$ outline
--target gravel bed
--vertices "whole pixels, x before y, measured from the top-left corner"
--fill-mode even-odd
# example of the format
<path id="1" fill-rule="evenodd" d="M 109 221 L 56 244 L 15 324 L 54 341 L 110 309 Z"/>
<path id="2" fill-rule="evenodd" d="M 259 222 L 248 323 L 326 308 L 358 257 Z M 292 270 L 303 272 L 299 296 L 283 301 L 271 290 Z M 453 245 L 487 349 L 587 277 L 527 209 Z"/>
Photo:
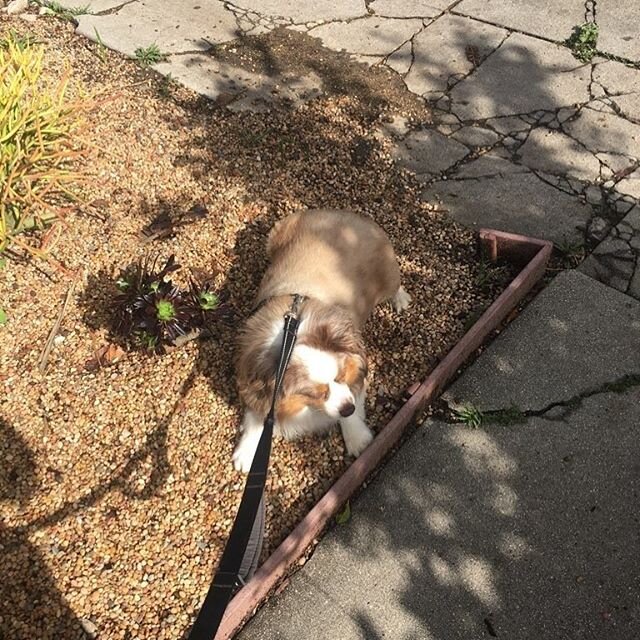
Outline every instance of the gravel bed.
<path id="1" fill-rule="evenodd" d="M 389 308 L 379 308 L 365 329 L 371 368 L 368 407 L 371 425 L 378 430 L 400 405 L 404 389 L 424 375 L 463 333 L 470 318 L 496 295 L 493 287 L 477 288 L 487 277 L 477 262 L 475 236 L 450 221 L 445 213 L 420 201 L 418 186 L 410 175 L 396 169 L 376 129 L 391 111 L 428 120 L 403 93 L 394 101 L 393 90 L 372 106 L 364 95 L 330 92 L 301 107 L 261 113 L 233 113 L 163 81 L 129 61 L 75 36 L 71 26 L 49 18 L 29 24 L 1 19 L 0 32 L 29 30 L 45 42 L 48 74 L 60 74 L 67 63 L 85 90 L 99 93 L 101 103 L 90 116 L 88 182 L 82 202 L 70 215 L 54 255 L 76 278 L 70 278 L 41 261 L 21 263 L 11 258 L 0 272 L 0 300 L 10 319 L 0 331 L 0 551 L 0 637 L 8 640 L 81 638 L 157 640 L 182 638 L 201 603 L 239 501 L 244 478 L 231 467 L 231 455 L 240 416 L 232 365 L 236 325 L 221 326 L 214 336 L 159 356 L 126 352 L 118 362 L 103 368 L 87 366 L 96 350 L 107 344 L 115 272 L 150 251 L 165 258 L 172 253 L 193 271 L 216 273 L 219 286 L 228 290 L 239 320 L 246 316 L 265 263 L 264 241 L 274 221 L 301 207 L 351 208 L 378 221 L 388 232 L 400 257 L 405 286 L 415 301 L 409 312 L 399 317 Z M 348 465 L 338 432 L 327 437 L 275 443 L 267 496 L 266 556 L 274 548 Z M 37 368 L 41 353 L 72 281 L 75 286 L 43 374 Z M 177 219 L 191 209 L 195 220 L 151 241 L 143 232 L 155 222 Z"/>

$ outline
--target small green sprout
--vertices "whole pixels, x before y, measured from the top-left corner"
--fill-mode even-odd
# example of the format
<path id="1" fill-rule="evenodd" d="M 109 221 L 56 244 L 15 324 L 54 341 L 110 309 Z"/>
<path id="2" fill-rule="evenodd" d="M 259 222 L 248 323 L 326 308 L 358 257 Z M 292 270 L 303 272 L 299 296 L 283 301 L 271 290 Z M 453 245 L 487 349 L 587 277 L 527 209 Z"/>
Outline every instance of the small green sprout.
<path id="1" fill-rule="evenodd" d="M 587 63 L 596 55 L 597 51 L 596 47 L 599 33 L 599 29 L 596 23 L 590 22 L 574 27 L 572 34 L 564 43 L 572 50 L 574 56 L 582 62 Z"/>
<path id="2" fill-rule="evenodd" d="M 166 59 L 167 55 L 161 52 L 157 44 L 153 43 L 147 47 L 139 47 L 134 51 L 134 55 L 139 64 L 146 67 L 160 62 Z"/>
<path id="3" fill-rule="evenodd" d="M 198 296 L 198 301 L 201 309 L 206 311 L 213 310 L 217 308 L 219 304 L 219 297 L 214 293 L 210 291 L 201 291 Z"/>
<path id="4" fill-rule="evenodd" d="M 453 405 L 450 407 L 453 414 L 456 419 L 456 422 L 462 423 L 473 428 L 477 428 L 482 425 L 484 416 L 480 410 L 470 403 L 466 403 L 459 405 Z"/>

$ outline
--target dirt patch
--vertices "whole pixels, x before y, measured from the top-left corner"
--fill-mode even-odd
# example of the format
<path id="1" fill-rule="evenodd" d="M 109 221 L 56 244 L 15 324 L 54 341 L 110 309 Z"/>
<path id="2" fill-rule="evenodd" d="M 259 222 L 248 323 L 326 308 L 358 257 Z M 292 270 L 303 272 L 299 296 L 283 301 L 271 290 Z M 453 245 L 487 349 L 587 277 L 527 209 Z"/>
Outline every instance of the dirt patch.
<path id="1" fill-rule="evenodd" d="M 404 282 L 415 303 L 402 317 L 381 306 L 365 328 L 371 371 L 369 423 L 378 430 L 401 403 L 403 390 L 426 373 L 462 334 L 469 317 L 493 298 L 495 286 L 476 287 L 487 278 L 477 263 L 475 237 L 420 200 L 420 188 L 411 176 L 395 169 L 384 141 L 375 136 L 378 117 L 363 98 L 347 94 L 324 96 L 295 110 L 278 110 L 261 114 L 228 112 L 139 68 L 134 64 L 75 36 L 71 26 L 49 19 L 32 24 L 0 20 L 0 30 L 31 31 L 45 44 L 47 71 L 55 76 L 68 64 L 85 91 L 98 92 L 103 100 L 91 116 L 90 155 L 86 168 L 92 177 L 80 206 L 70 213 L 54 255 L 76 275 L 75 281 L 39 261 L 22 264 L 11 258 L 0 274 L 0 300 L 9 317 L 0 344 L 1 419 L 0 454 L 6 462 L 0 474 L 0 636 L 15 639 L 76 638 L 80 627 L 97 630 L 101 639 L 179 639 L 189 626 L 202 601 L 237 507 L 245 478 L 230 466 L 240 412 L 232 367 L 236 326 L 220 325 L 217 335 L 159 357 L 130 352 L 105 369 L 86 366 L 107 342 L 116 271 L 151 251 L 165 258 L 171 253 L 191 269 L 217 273 L 217 285 L 228 292 L 238 318 L 246 317 L 265 264 L 265 237 L 275 221 L 301 207 L 351 208 L 378 221 L 388 232 L 400 258 Z M 348 465 L 339 434 L 292 443 L 275 441 L 267 498 L 267 555 Z M 40 354 L 73 280 L 74 292 L 54 341 L 45 374 L 38 372 Z M 144 234 L 160 219 L 180 220 L 190 210 L 199 214 L 154 239 Z"/>
<path id="2" fill-rule="evenodd" d="M 216 46 L 210 54 L 215 59 L 257 73 L 273 76 L 288 74 L 303 78 L 313 73 L 321 79 L 323 92 L 327 96 L 346 96 L 359 101 L 362 115 L 375 120 L 384 111 L 403 115 L 417 122 L 431 122 L 431 116 L 423 101 L 414 94 L 408 91 L 401 77 L 389 69 L 379 65 L 371 66 L 356 62 L 350 54 L 331 50 L 323 46 L 320 39 L 307 34 L 280 27 L 264 35 L 246 36 L 234 42 Z"/>

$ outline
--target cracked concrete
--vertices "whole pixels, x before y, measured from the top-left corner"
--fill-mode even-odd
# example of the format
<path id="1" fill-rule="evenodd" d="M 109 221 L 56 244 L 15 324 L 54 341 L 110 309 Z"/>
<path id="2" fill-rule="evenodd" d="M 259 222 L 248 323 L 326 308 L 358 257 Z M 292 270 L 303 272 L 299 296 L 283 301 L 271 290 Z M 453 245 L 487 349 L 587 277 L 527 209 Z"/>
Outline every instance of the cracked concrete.
<path id="1" fill-rule="evenodd" d="M 512 328 L 489 346 L 483 355 L 484 367 L 468 370 L 445 395 L 453 401 L 471 403 L 483 411 L 498 410 L 514 406 L 523 411 L 534 410 L 564 401 L 628 375 L 640 374 L 640 349 L 629 347 L 640 344 L 640 303 L 576 271 L 568 271 L 560 274 L 527 308 L 513 323 Z M 535 374 L 535 385 L 530 379 Z"/>
<path id="2" fill-rule="evenodd" d="M 125 5 L 116 12 L 105 15 L 95 15 L 87 14 L 79 16 L 77 32 L 95 41 L 101 40 L 105 45 L 132 57 L 136 49 L 156 44 L 162 53 L 174 53 L 209 50 L 213 44 L 233 40 L 239 35 L 235 18 L 218 0 L 199 0 L 199 4 L 187 3 L 168 3 L 163 0 L 145 0 L 145 2 L 136 2 Z"/>
<path id="3" fill-rule="evenodd" d="M 301 2 L 297 0 L 239 0 L 232 2 L 227 2 L 231 10 L 237 9 L 252 12 L 260 16 L 271 18 L 279 18 L 278 23 L 306 24 L 316 22 L 344 21 L 367 15 L 366 6 L 364 0 L 341 0 L 338 4 L 332 0 L 315 0 L 311 2 Z"/>
<path id="4" fill-rule="evenodd" d="M 613 61 L 607 61 L 594 66 L 594 79 L 604 90 L 615 112 L 627 119 L 640 124 L 640 74 L 638 70 Z"/>
<path id="5" fill-rule="evenodd" d="M 394 149 L 393 155 L 401 166 L 414 172 L 419 180 L 426 179 L 430 176 L 441 173 L 462 159 L 469 153 L 469 149 L 456 141 L 448 139 L 437 131 L 429 129 L 410 132 Z"/>
<path id="6" fill-rule="evenodd" d="M 594 152 L 608 152 L 614 150 L 618 153 L 622 153 L 635 158 L 640 158 L 640 127 L 615 114 L 599 112 L 587 108 L 581 110 L 578 116 L 563 125 L 563 129 L 575 139 Z"/>
<path id="7" fill-rule="evenodd" d="M 529 167 L 555 174 L 572 176 L 581 180 L 587 180 L 596 181 L 600 174 L 600 162 L 596 156 L 570 137 L 560 132 L 543 127 L 539 127 L 532 131 L 519 151 L 521 162 Z"/>
<path id="8" fill-rule="evenodd" d="M 507 37 L 507 31 L 451 15 L 444 15 L 430 24 L 413 38 L 413 59 L 411 67 L 405 77 L 405 82 L 410 90 L 420 95 L 436 92 L 445 92 L 455 83 L 467 75 L 487 57 Z"/>
<path id="9" fill-rule="evenodd" d="M 626 293 L 640 300 L 640 206 L 635 206 L 601 243 L 596 248 L 593 252 L 582 264 L 579 268 L 581 272 L 586 274 L 613 288 Z"/>
<path id="10" fill-rule="evenodd" d="M 95 14 L 110 11 L 135 1 L 136 0 L 90 0 L 87 2 L 83 2 L 80 0 L 62 0 L 59 4 L 63 7 L 69 9 L 85 9 L 89 12 Z"/>
<path id="11" fill-rule="evenodd" d="M 568 38 L 574 26 L 584 23 L 584 0 L 565 0 L 559 3 L 555 0 L 520 0 L 516 2 L 505 2 L 501 0 L 463 0 L 454 7 L 454 12 L 469 16 L 498 25 L 502 27 L 561 42 Z"/>
<path id="12" fill-rule="evenodd" d="M 448 0 L 441 1 L 435 0 L 431 1 L 417 0 L 410 2 L 406 2 L 406 0 L 375 0 L 368 4 L 368 9 L 375 15 L 383 17 L 404 18 L 430 18 L 439 15 L 449 4 Z"/>
<path id="13" fill-rule="evenodd" d="M 540 41 L 518 34 L 511 34 L 500 48 L 488 58 L 471 77 L 455 86 L 451 92 L 453 104 L 452 111 L 462 119 L 477 119 L 528 113 L 538 110 L 553 110 L 576 103 L 587 102 L 589 95 L 590 67 L 576 64 L 576 60 L 566 48 Z"/>
<path id="14" fill-rule="evenodd" d="M 188 54 L 176 57 L 170 62 L 160 63 L 154 66 L 161 73 L 171 73 L 172 78 L 214 100 L 226 95 L 234 98 L 227 107 L 233 110 L 244 110 L 261 111 L 269 108 L 275 97 L 280 101 L 286 101 L 295 106 L 320 94 L 322 87 L 322 79 L 312 72 L 303 77 L 293 74 L 284 73 L 275 77 L 246 70 L 216 60 L 210 56 L 202 54 Z"/>
<path id="15" fill-rule="evenodd" d="M 330 49 L 368 56 L 378 56 L 383 57 L 388 55 L 408 41 L 424 27 L 422 19 L 404 19 L 382 18 L 372 16 L 347 22 L 334 23 L 321 25 L 312 29 L 310 34 L 321 39 L 323 44 Z"/>
<path id="16" fill-rule="evenodd" d="M 482 158 L 465 165 L 464 170 L 456 175 L 463 179 L 450 179 L 433 182 L 424 192 L 423 197 L 430 202 L 440 201 L 456 221 L 474 228 L 489 227 L 548 239 L 558 243 L 565 241 L 578 242 L 583 239 L 585 228 L 593 213 L 590 206 L 544 182 L 536 175 L 523 167 L 518 168 L 506 159 L 494 158 L 489 162 Z"/>

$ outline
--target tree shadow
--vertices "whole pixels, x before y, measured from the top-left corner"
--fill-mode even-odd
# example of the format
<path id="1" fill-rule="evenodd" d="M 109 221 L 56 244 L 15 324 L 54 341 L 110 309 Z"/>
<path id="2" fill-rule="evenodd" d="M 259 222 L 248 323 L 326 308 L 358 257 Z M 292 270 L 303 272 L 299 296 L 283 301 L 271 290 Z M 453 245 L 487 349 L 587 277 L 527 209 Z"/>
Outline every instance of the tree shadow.
<path id="1" fill-rule="evenodd" d="M 2 561 L 0 565 L 0 580 L 11 587 L 3 589 L 3 597 L 0 601 L 0 637 L 13 640 L 37 638 L 68 638 L 72 640 L 80 640 L 85 637 L 80 621 L 56 586 L 56 581 L 39 549 L 30 541 L 29 536 L 3 519 L 0 519 L 0 548 L 2 552 Z M 27 444 L 17 430 L 5 418 L 0 418 L 0 449 L 3 459 L 0 468 L 0 500 L 19 521 L 21 512 L 28 509 L 31 498 L 37 493 L 39 484 L 38 473 L 34 457 Z"/>
<path id="2" fill-rule="evenodd" d="M 508 427 L 476 429 L 429 420 L 405 444 L 356 501 L 352 501 L 350 522 L 330 532 L 284 593 L 270 601 L 239 636 L 246 640 L 270 637 L 292 640 L 297 637 L 382 639 L 391 637 L 399 640 L 502 637 L 525 640 L 533 637 L 595 638 L 604 636 L 622 640 L 637 634 L 638 578 L 629 536 L 638 526 L 632 506 L 637 494 L 637 448 L 632 421 L 622 425 L 614 447 L 599 422 L 632 400 L 611 396 L 603 401 L 587 401 L 578 419 L 588 433 L 580 438 L 564 424 L 534 417 L 514 431 Z M 307 611 L 300 594 L 315 605 Z"/>

